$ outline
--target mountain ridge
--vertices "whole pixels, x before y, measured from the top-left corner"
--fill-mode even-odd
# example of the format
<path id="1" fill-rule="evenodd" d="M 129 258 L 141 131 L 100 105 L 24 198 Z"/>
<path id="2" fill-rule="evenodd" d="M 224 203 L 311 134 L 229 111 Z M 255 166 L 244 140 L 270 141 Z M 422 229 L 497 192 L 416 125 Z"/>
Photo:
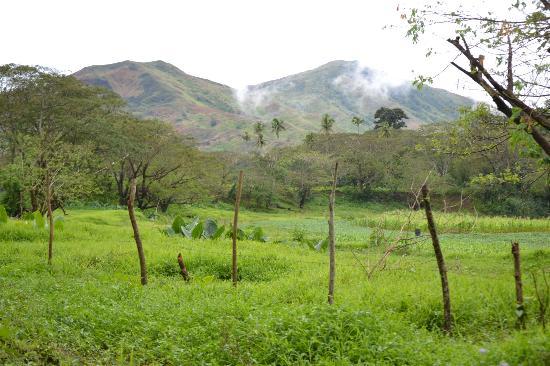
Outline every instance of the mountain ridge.
<path id="1" fill-rule="evenodd" d="M 126 60 L 112 64 L 88 66 L 75 73 L 75 77 L 86 83 L 106 87 L 114 91 L 126 100 L 130 111 L 141 117 L 162 119 L 172 122 L 178 130 L 193 136 L 203 148 L 213 150 L 235 149 L 242 145 L 241 135 L 246 131 L 251 132 L 252 125 L 259 120 L 269 123 L 273 117 L 281 118 L 287 122 L 289 130 L 273 143 L 277 145 L 297 143 L 306 133 L 319 131 L 321 114 L 330 113 L 337 120 L 335 130 L 341 132 L 357 131 L 350 121 L 354 114 L 372 122 L 375 110 L 381 106 L 401 108 L 409 115 L 408 126 L 413 127 L 426 123 L 456 119 L 458 106 L 472 106 L 473 100 L 438 88 L 425 87 L 420 91 L 407 84 L 398 85 L 385 80 L 383 75 L 362 66 L 356 61 L 335 60 L 309 70 L 250 86 L 240 91 L 222 83 L 190 75 L 173 65 L 161 60 L 146 62 L 137 62 Z"/>

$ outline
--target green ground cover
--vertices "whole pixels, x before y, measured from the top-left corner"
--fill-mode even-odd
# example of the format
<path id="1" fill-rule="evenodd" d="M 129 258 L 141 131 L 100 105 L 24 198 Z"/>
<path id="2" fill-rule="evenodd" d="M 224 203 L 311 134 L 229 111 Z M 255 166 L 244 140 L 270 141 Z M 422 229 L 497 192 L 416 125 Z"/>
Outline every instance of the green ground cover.
<path id="1" fill-rule="evenodd" d="M 477 225 L 459 224 L 473 218 L 435 213 L 441 226 L 443 251 L 448 264 L 455 329 L 453 337 L 446 337 L 439 331 L 442 315 L 439 276 L 429 239 L 390 255 L 385 267 L 368 280 L 366 273 L 380 257 L 385 245 L 373 241 L 375 234 L 392 239 L 400 233 L 394 223 L 406 220 L 392 211 L 384 214 L 384 207 L 337 206 L 337 266 L 335 306 L 327 306 L 328 254 L 310 249 L 307 243 L 326 238 L 326 217 L 322 204 L 305 211 L 241 212 L 242 226 L 261 226 L 270 240 L 266 243 L 243 241 L 239 243 L 239 285 L 235 290 L 230 283 L 230 240 L 193 240 L 163 234 L 170 217 L 149 218 L 150 213 L 138 215 L 150 278 L 148 286 L 139 285 L 139 266 L 127 214 L 124 210 L 71 210 L 55 240 L 53 266 L 46 265 L 47 232 L 21 220 L 0 224 L 0 364 L 166 364 L 203 365 L 242 364 L 361 364 L 392 365 L 477 364 L 544 365 L 550 363 L 550 336 L 535 322 L 536 302 L 529 272 L 550 266 L 550 229 L 546 220 L 473 217 Z M 513 270 L 510 249 L 512 239 L 521 242 L 527 312 L 527 330 L 515 330 Z M 232 214 L 230 207 L 187 207 L 176 208 L 170 215 L 210 217 L 229 224 Z M 175 258 L 181 251 L 192 277 L 191 283 L 183 283 Z"/>

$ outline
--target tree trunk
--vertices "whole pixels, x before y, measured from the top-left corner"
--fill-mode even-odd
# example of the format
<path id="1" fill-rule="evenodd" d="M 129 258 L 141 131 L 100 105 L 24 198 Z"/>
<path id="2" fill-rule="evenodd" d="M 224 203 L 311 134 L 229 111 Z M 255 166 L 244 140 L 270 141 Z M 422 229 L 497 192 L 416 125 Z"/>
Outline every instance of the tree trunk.
<path id="1" fill-rule="evenodd" d="M 515 279 L 516 301 L 516 311 L 518 322 L 518 328 L 525 328 L 526 313 L 525 312 L 523 300 L 522 280 L 521 278 L 520 255 L 520 250 L 518 242 L 512 242 L 512 251 L 514 262 L 514 275 Z"/>
<path id="2" fill-rule="evenodd" d="M 54 228 L 52 205 L 52 184 L 50 180 L 50 176 L 48 172 L 46 178 L 47 192 L 46 199 L 47 209 L 49 224 L 49 230 L 48 253 L 48 263 L 50 266 L 52 262 L 53 252 Z"/>
<path id="3" fill-rule="evenodd" d="M 428 224 L 428 228 L 430 233 L 438 267 L 441 281 L 444 310 L 444 318 L 443 329 L 445 333 L 450 334 L 452 329 L 452 323 L 451 308 L 449 288 L 447 276 L 447 271 L 443 255 L 441 249 L 433 217 L 430 203 L 428 187 L 425 183 L 422 187 L 423 202 L 426 214 Z"/>
<path id="4" fill-rule="evenodd" d="M 237 287 L 237 240 L 238 220 L 238 216 L 242 189 L 243 173 L 242 169 L 239 173 L 238 184 L 237 188 L 235 205 L 233 225 L 232 240 L 232 278 L 233 286 Z"/>
<path id="5" fill-rule="evenodd" d="M 39 206 L 38 207 L 37 193 L 35 189 L 33 188 L 32 188 L 29 193 L 30 193 L 31 207 L 32 212 L 34 212 L 38 210 Z"/>
<path id="6" fill-rule="evenodd" d="M 331 306 L 334 301 L 334 293 L 335 271 L 335 241 L 334 218 L 335 192 L 336 188 L 337 172 L 338 166 L 338 162 L 335 163 L 334 171 L 332 188 L 331 192 L 329 196 L 329 219 L 328 223 L 329 229 L 329 281 L 328 298 L 328 302 Z"/>
<path id="7" fill-rule="evenodd" d="M 147 272 L 145 259 L 142 242 L 140 236 L 134 210 L 134 202 L 136 191 L 136 182 L 135 178 L 132 178 L 130 184 L 130 194 L 128 200 L 128 209 L 130 220 L 132 225 L 133 231 L 138 253 L 140 265 L 141 277 L 141 284 L 146 286 L 147 282 Z"/>

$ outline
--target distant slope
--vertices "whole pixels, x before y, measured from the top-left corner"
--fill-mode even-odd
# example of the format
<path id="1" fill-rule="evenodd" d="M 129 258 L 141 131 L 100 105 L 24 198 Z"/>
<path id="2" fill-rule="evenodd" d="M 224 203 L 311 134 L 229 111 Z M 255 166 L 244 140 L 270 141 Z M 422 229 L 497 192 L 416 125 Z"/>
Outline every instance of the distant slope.
<path id="1" fill-rule="evenodd" d="M 173 122 L 178 129 L 194 136 L 203 147 L 218 148 L 224 148 L 229 141 L 238 139 L 242 129 L 250 124 L 249 117 L 243 115 L 234 94 L 233 89 L 225 85 L 189 75 L 170 64 L 160 61 L 141 63 L 128 61 L 107 65 L 86 67 L 73 75 L 86 83 L 110 88 L 127 101 L 129 110 L 141 117 L 156 118 Z"/>
<path id="2" fill-rule="evenodd" d="M 341 131 L 356 131 L 356 127 L 351 122 L 352 116 L 359 116 L 372 123 L 375 111 L 383 106 L 403 109 L 410 118 L 407 122 L 408 127 L 416 127 L 421 124 L 455 119 L 458 115 L 457 111 L 459 107 L 472 105 L 473 101 L 445 90 L 428 87 L 418 90 L 409 84 L 392 85 L 384 81 L 382 76 L 367 69 L 362 69 L 356 61 L 334 61 L 315 69 L 250 87 L 242 96 L 243 109 L 249 114 L 261 116 L 265 121 L 275 117 L 280 117 L 292 124 L 294 128 L 303 132 L 320 130 L 320 116 L 324 113 L 330 113 L 336 120 L 335 129 Z"/>
<path id="3" fill-rule="evenodd" d="M 215 150 L 236 149 L 242 145 L 241 135 L 245 130 L 252 131 L 252 124 L 259 119 L 268 125 L 273 117 L 285 119 L 288 129 L 275 144 L 297 143 L 306 133 L 319 131 L 321 114 L 330 113 L 336 120 L 335 131 L 356 131 L 350 121 L 353 116 L 360 116 L 372 122 L 374 113 L 381 106 L 402 108 L 409 115 L 408 126 L 415 127 L 421 124 L 457 118 L 457 107 L 472 105 L 472 100 L 441 89 L 426 87 L 419 91 L 408 85 L 391 85 L 378 74 L 366 69 L 362 69 L 356 61 L 333 61 L 318 68 L 283 78 L 248 87 L 245 91 L 238 92 L 228 86 L 187 74 L 170 64 L 160 61 L 142 63 L 126 61 L 109 65 L 85 67 L 74 75 L 86 83 L 108 87 L 123 97 L 128 103 L 128 109 L 141 117 L 164 119 L 173 122 L 178 129 L 195 137 L 203 148 Z M 274 140 L 269 134 L 268 139 Z"/>

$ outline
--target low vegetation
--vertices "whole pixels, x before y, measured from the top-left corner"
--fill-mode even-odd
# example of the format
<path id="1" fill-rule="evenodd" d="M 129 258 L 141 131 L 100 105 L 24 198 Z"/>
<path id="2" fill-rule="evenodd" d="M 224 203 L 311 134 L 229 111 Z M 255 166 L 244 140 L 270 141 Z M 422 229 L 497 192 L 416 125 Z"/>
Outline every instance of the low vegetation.
<path id="1" fill-rule="evenodd" d="M 536 320 L 537 307 L 532 280 L 525 278 L 527 330 L 515 330 L 513 266 L 510 250 L 510 240 L 521 242 L 524 270 L 526 274 L 544 269 L 548 262 L 547 240 L 550 229 L 541 227 L 517 233 L 486 232 L 485 227 L 477 226 L 467 233 L 442 234 L 441 242 L 448 264 L 454 319 L 454 335 L 449 339 L 440 331 L 441 319 L 440 288 L 430 243 L 423 241 L 389 257 L 384 268 L 368 279 L 366 273 L 384 252 L 385 244 L 372 245 L 369 239 L 373 232 L 347 215 L 353 212 L 358 216 L 380 215 L 375 209 L 344 205 L 336 209 L 337 265 L 334 306 L 326 305 L 326 287 L 328 276 L 328 259 L 326 253 L 309 249 L 305 241 L 322 239 L 327 234 L 324 210 L 313 208 L 304 212 L 275 211 L 263 213 L 245 210 L 240 214 L 244 229 L 260 225 L 271 240 L 264 243 L 245 239 L 239 242 L 239 287 L 231 286 L 231 244 L 228 238 L 198 240 L 180 235 L 166 235 L 165 228 L 173 223 L 175 216 L 150 218 L 137 214 L 149 270 L 149 284 L 143 288 L 139 283 L 139 268 L 127 215 L 124 210 L 71 210 L 64 227 L 57 235 L 57 249 L 52 266 L 46 265 L 47 231 L 21 219 L 0 224 L 1 291 L 0 306 L 0 363 L 130 363 L 135 364 L 180 363 L 182 359 L 191 364 L 303 364 L 314 363 L 435 364 L 515 364 L 544 365 L 550 360 L 550 339 Z M 172 212 L 187 221 L 197 214 L 229 223 L 233 214 L 230 209 L 191 206 Z M 192 279 L 188 284 L 181 279 L 176 256 L 181 251 Z M 384 231 L 388 237 L 394 237 L 395 231 Z M 449 232 L 458 231 L 449 221 Z M 531 221 L 516 219 L 528 226 Z"/>

